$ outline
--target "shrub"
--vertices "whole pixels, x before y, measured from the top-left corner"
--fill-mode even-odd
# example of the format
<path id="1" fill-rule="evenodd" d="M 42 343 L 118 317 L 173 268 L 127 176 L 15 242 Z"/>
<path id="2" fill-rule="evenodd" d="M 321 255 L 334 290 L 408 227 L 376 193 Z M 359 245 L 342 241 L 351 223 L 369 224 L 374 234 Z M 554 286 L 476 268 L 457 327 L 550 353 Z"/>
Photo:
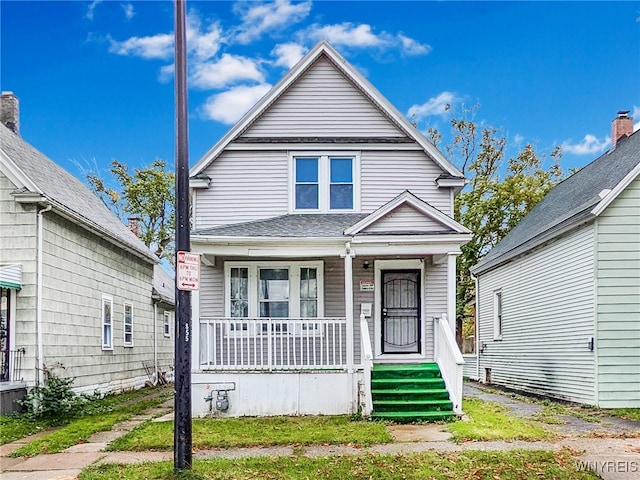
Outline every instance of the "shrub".
<path id="1" fill-rule="evenodd" d="M 51 368 L 44 367 L 45 380 L 44 385 L 35 387 L 31 389 L 20 403 L 26 410 L 26 415 L 36 419 L 46 419 L 54 423 L 76 416 L 82 412 L 84 406 L 87 402 L 86 396 L 80 396 L 73 392 L 72 387 L 75 378 L 60 378 Z M 58 365 L 59 368 L 65 368 L 61 365 Z"/>

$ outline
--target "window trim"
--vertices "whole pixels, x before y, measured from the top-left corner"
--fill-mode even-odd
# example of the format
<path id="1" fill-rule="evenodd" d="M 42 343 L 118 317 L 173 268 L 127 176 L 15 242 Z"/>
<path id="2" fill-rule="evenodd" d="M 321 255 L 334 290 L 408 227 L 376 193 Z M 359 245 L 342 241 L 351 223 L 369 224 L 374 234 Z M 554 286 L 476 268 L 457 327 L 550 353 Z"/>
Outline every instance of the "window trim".
<path id="1" fill-rule="evenodd" d="M 133 303 L 129 301 L 125 301 L 123 305 L 123 346 L 129 348 L 134 346 L 134 312 Z M 127 331 L 127 307 L 130 307 L 131 311 L 130 316 L 130 322 L 129 326 L 130 328 L 130 332 Z M 127 341 L 127 332 L 130 335 L 130 341 Z"/>
<path id="2" fill-rule="evenodd" d="M 361 208 L 360 177 L 361 151 L 294 151 L 289 153 L 289 213 L 348 213 L 359 212 Z M 352 166 L 353 202 L 353 208 L 349 209 L 330 209 L 330 189 L 331 185 L 330 172 L 330 158 L 352 158 Z M 295 204 L 296 194 L 296 158 L 318 158 L 318 209 L 297 209 Z"/>
<path id="3" fill-rule="evenodd" d="M 237 323 L 242 325 L 242 317 L 231 317 L 231 278 L 230 274 L 232 268 L 248 268 L 248 295 L 249 299 L 248 318 L 259 318 L 259 303 L 258 278 L 260 268 L 285 268 L 289 270 L 289 318 L 301 319 L 300 312 L 300 269 L 305 268 L 315 268 L 317 272 L 317 317 L 307 317 L 311 320 L 324 317 L 324 261 L 251 261 L 244 262 L 234 261 L 228 261 L 224 263 L 224 312 L 225 318 L 237 318 Z M 263 332 L 248 332 L 252 335 L 261 335 Z M 242 331 L 249 331 L 243 327 Z"/>
<path id="4" fill-rule="evenodd" d="M 106 295 L 102 295 L 101 304 L 101 335 L 102 351 L 111 351 L 114 349 L 113 340 L 114 334 L 113 336 L 114 324 L 113 297 Z M 108 304 L 110 308 L 110 318 L 108 324 L 105 321 L 105 306 Z M 107 331 L 104 329 L 108 325 L 108 340 L 106 335 Z"/>
<path id="5" fill-rule="evenodd" d="M 494 340 L 503 340 L 504 314 L 503 297 L 502 290 L 501 289 L 493 291 L 493 336 Z"/>

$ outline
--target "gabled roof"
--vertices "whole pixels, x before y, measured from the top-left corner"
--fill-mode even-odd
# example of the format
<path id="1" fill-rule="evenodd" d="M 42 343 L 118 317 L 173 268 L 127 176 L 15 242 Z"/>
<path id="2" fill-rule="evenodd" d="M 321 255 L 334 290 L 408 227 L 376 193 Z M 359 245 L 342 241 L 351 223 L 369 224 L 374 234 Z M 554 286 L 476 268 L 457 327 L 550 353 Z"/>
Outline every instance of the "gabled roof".
<path id="1" fill-rule="evenodd" d="M 593 220 L 640 174 L 640 133 L 636 132 L 631 135 L 618 140 L 615 147 L 557 185 L 533 208 L 531 212 L 502 239 L 477 265 L 472 268 L 472 272 L 478 274 L 494 268 L 577 226 Z"/>
<path id="2" fill-rule="evenodd" d="M 362 233 L 369 227 L 403 206 L 408 205 L 453 233 L 471 233 L 471 231 L 457 222 L 452 218 L 417 197 L 406 189 L 405 191 L 352 226 L 344 231 L 346 235 L 353 235 Z"/>
<path id="3" fill-rule="evenodd" d="M 323 40 L 318 43 L 250 110 L 191 168 L 189 176 L 193 177 L 203 172 L 218 155 L 233 141 L 258 119 L 281 96 L 298 80 L 317 59 L 323 55 L 353 83 L 381 111 L 399 128 L 410 138 L 420 145 L 425 152 L 451 177 L 463 179 L 464 175 L 438 151 L 436 147 L 423 135 L 365 78 L 330 46 L 328 42 Z"/>
<path id="4" fill-rule="evenodd" d="M 18 188 L 14 195 L 28 200 L 51 204 L 54 210 L 74 222 L 150 263 L 158 263 L 158 259 L 81 181 L 51 160 L 3 125 L 0 125 L 0 165 L 3 171 Z"/>

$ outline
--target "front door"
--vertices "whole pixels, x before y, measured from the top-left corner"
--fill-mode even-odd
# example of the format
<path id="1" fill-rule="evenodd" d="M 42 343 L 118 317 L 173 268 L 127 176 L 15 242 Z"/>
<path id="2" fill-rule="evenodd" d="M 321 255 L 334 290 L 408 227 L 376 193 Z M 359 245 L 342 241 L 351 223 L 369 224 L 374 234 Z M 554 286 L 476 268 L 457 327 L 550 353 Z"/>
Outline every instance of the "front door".
<path id="1" fill-rule="evenodd" d="M 381 307 L 382 329 L 382 354 L 410 354 L 421 353 L 420 282 L 420 270 L 383 270 L 381 274 L 382 288 L 382 303 Z"/>

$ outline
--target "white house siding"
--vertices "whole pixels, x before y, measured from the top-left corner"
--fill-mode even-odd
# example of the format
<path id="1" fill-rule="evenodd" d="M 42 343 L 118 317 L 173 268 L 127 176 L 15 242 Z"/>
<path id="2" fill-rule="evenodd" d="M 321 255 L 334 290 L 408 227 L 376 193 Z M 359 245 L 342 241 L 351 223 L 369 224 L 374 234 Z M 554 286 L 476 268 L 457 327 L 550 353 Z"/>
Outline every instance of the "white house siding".
<path id="1" fill-rule="evenodd" d="M 246 131 L 244 135 L 259 137 L 372 137 L 405 136 L 371 102 L 326 59 L 321 58 L 281 97 L 269 109 L 259 120 Z"/>
<path id="2" fill-rule="evenodd" d="M 434 354 L 434 317 L 440 318 L 443 314 L 447 312 L 447 263 L 434 263 L 430 257 L 426 262 L 425 267 L 425 305 L 424 309 L 426 317 L 422 323 L 425 327 L 426 343 L 426 354 L 427 358 L 433 358 Z"/>
<path id="3" fill-rule="evenodd" d="M 491 382 L 512 388 L 588 404 L 595 404 L 595 383 L 594 352 L 589 350 L 589 341 L 594 335 L 594 238 L 593 225 L 587 225 L 572 233 L 509 263 L 479 276 L 479 331 L 480 343 L 485 345 L 484 352 L 480 353 L 480 378 L 485 379 L 486 369 L 491 369 Z M 503 332 L 502 340 L 494 340 L 493 327 L 493 296 L 496 289 L 502 290 Z"/>
<path id="4" fill-rule="evenodd" d="M 597 219 L 597 320 L 598 396 L 599 406 L 606 408 L 627 407 L 640 408 L 640 179 L 635 179 Z"/>
<path id="5" fill-rule="evenodd" d="M 441 232 L 448 229 L 448 228 L 426 216 L 412 207 L 407 205 L 403 205 L 385 216 L 364 230 L 364 232 L 369 233 L 400 232 L 417 232 L 428 233 Z"/>
<path id="6" fill-rule="evenodd" d="M 43 290 L 42 300 L 43 316 L 44 362 L 48 368 L 60 363 L 64 365 L 64 370 L 57 372 L 63 376 L 75 378 L 74 386 L 80 391 L 90 391 L 94 389 L 117 390 L 142 386 L 147 379 L 143 362 L 153 366 L 153 306 L 151 300 L 153 265 L 142 261 L 116 248 L 109 243 L 51 212 L 47 212 L 44 225 Z M 113 351 L 102 351 L 102 294 L 113 297 Z M 123 328 L 124 301 L 133 303 L 133 347 L 124 347 Z M 171 341 L 159 335 L 159 343 Z"/>
<path id="7" fill-rule="evenodd" d="M 371 212 L 388 202 L 407 189 L 415 195 L 446 214 L 451 215 L 452 204 L 449 189 L 439 189 L 436 184 L 436 178 L 444 172 L 422 151 L 412 150 L 408 151 L 363 151 L 361 158 L 361 204 L 363 212 Z"/>
<path id="8" fill-rule="evenodd" d="M 31 385 L 35 381 L 36 345 L 35 337 L 36 277 L 37 264 L 36 260 L 37 234 L 36 206 L 17 204 L 10 193 L 17 188 L 4 174 L 0 173 L 0 264 L 9 264 L 18 263 L 22 265 L 22 287 L 15 296 L 16 304 L 16 312 L 13 332 L 15 341 L 11 349 L 25 348 L 26 353 L 22 361 L 22 378 Z"/>
<path id="9" fill-rule="evenodd" d="M 288 213 L 288 162 L 287 151 L 227 151 L 221 154 L 205 172 L 212 179 L 210 189 L 195 190 L 196 202 L 195 229 L 209 228 L 224 225 L 273 217 Z"/>

